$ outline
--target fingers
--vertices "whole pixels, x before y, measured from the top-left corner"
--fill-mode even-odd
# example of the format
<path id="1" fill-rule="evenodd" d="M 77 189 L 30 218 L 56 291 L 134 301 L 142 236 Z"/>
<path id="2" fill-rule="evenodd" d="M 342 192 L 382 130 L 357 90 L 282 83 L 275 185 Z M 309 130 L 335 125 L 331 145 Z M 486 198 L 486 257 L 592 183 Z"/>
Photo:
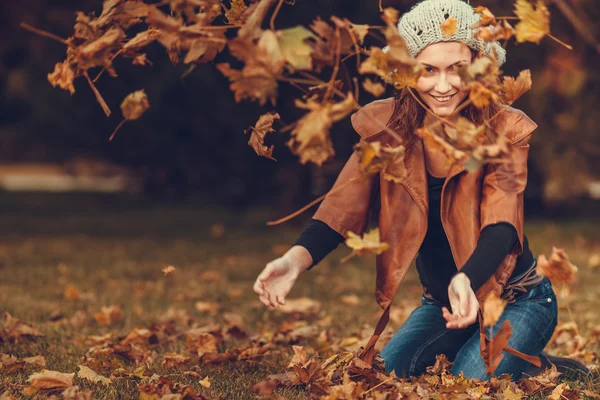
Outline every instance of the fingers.
<path id="1" fill-rule="evenodd" d="M 448 321 L 446 327 L 450 329 L 462 329 L 467 327 L 474 323 L 477 319 L 478 305 L 476 299 L 472 299 L 468 303 L 467 311 L 464 316 L 460 317 L 456 316 L 452 321 L 447 318 L 444 318 Z"/>
<path id="2" fill-rule="evenodd" d="M 260 296 L 264 293 L 262 288 L 261 281 L 257 278 L 253 286 L 253 288 L 254 292 Z"/>

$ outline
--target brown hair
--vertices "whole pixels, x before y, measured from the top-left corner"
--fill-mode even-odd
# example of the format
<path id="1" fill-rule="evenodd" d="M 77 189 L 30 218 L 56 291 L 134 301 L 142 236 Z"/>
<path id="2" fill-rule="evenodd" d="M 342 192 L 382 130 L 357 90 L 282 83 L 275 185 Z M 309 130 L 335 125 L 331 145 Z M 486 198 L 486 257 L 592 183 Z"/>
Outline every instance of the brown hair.
<path id="1" fill-rule="evenodd" d="M 390 119 L 390 127 L 400 133 L 407 142 L 414 138 L 416 129 L 422 127 L 426 113 L 426 111 L 415 99 L 409 90 L 413 90 L 413 94 L 421 100 L 425 104 L 416 90 L 405 87 L 398 90 L 394 93 L 394 108 L 392 116 Z M 488 120 L 503 108 L 502 104 L 492 102 L 487 106 L 482 108 L 478 108 L 470 104 L 460 111 L 460 115 L 479 125 Z M 478 57 L 478 53 L 472 49 L 473 60 Z M 467 101 L 468 97 L 462 101 Z M 499 122 L 495 119 L 494 123 Z"/>

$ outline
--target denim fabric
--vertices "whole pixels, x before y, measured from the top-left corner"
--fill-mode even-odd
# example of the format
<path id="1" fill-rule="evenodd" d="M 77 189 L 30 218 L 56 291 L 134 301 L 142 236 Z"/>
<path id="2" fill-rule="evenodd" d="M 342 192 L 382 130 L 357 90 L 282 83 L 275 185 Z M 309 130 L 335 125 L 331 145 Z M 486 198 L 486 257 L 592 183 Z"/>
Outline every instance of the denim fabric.
<path id="1" fill-rule="evenodd" d="M 480 353 L 479 321 L 464 329 L 449 329 L 445 327 L 446 321 L 442 315 L 442 306 L 450 307 L 446 304 L 422 296 L 421 305 L 414 310 L 406 321 L 396 332 L 379 354 L 385 362 L 387 372 L 394 370 L 398 377 L 417 376 L 425 372 L 427 367 L 434 364 L 436 355 L 443 353 L 452 363 L 451 372 L 457 376 L 461 370 L 466 377 L 487 380 L 492 377 L 485 372 L 485 365 Z M 492 337 L 506 319 L 510 321 L 513 330 L 508 345 L 519 351 L 529 355 L 539 355 L 549 341 L 556 326 L 558 312 L 556 296 L 549 280 L 545 278 L 538 285 L 526 292 L 519 292 L 515 297 L 515 302 L 507 305 L 501 317 L 494 327 Z M 512 374 L 512 379 L 516 381 L 531 364 L 525 360 L 503 352 L 503 358 L 495 371 L 495 375 Z"/>

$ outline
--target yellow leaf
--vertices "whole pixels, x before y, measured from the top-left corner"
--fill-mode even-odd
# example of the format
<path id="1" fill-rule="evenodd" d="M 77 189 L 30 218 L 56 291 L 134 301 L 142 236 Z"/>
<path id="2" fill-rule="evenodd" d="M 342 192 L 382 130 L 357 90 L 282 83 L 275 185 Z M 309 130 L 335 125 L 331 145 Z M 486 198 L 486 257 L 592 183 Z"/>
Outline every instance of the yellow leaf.
<path id="1" fill-rule="evenodd" d="M 31 384 L 26 388 L 27 392 L 31 394 L 41 390 L 54 390 L 65 389 L 73 385 L 73 381 L 74 373 L 63 373 L 50 370 L 42 369 L 42 372 L 34 373 L 26 380 Z"/>
<path id="2" fill-rule="evenodd" d="M 549 33 L 550 14 L 547 8 L 544 0 L 537 0 L 535 9 L 528 0 L 517 0 L 515 4 L 515 13 L 520 20 L 520 22 L 515 26 L 516 34 L 516 38 L 518 42 L 530 41 L 538 44 L 543 37 Z"/>
<path id="3" fill-rule="evenodd" d="M 389 247 L 388 243 L 380 242 L 380 235 L 379 228 L 375 228 L 364 234 L 362 238 L 349 230 L 347 233 L 347 237 L 345 244 L 352 249 L 359 255 L 361 255 L 367 252 L 375 254 L 380 254 L 385 251 L 387 251 Z"/>
<path id="4" fill-rule="evenodd" d="M 67 286 L 64 292 L 64 299 L 68 301 L 76 301 L 80 299 L 80 293 L 78 289 L 73 285 L 68 285 L 70 286 Z"/>
<path id="5" fill-rule="evenodd" d="M 568 283 L 572 283 L 574 279 L 575 274 L 579 269 L 571 263 L 564 249 L 557 248 L 553 246 L 552 253 L 549 260 L 543 254 L 538 256 L 536 271 L 538 275 L 547 277 L 553 284 Z"/>
<path id="6" fill-rule="evenodd" d="M 507 300 L 500 299 L 495 292 L 491 292 L 484 301 L 483 308 L 484 326 L 488 327 L 495 325 L 500 318 L 507 304 Z"/>
<path id="7" fill-rule="evenodd" d="M 203 380 L 199 381 L 199 384 L 204 387 L 209 388 L 211 386 L 211 382 L 209 380 L 207 375 Z"/>
<path id="8" fill-rule="evenodd" d="M 440 28 L 442 29 L 443 36 L 447 37 L 455 35 L 457 30 L 457 21 L 455 18 L 451 17 L 444 21 L 440 24 Z"/>
<path id="9" fill-rule="evenodd" d="M 101 383 L 105 385 L 109 385 L 112 381 L 110 379 L 100 375 L 88 367 L 83 365 L 79 365 L 79 370 L 77 376 L 83 379 L 86 379 L 93 383 Z"/>
<path id="10" fill-rule="evenodd" d="M 149 104 L 147 96 L 142 88 L 141 90 L 135 91 L 126 96 L 121 105 L 121 109 L 124 117 L 128 120 L 135 120 L 142 116 L 145 111 L 149 109 Z"/>
<path id="11" fill-rule="evenodd" d="M 511 104 L 524 94 L 526 92 L 530 90 L 532 86 L 531 73 L 529 69 L 520 72 L 516 80 L 512 77 L 504 77 L 503 86 L 504 100 L 509 104 Z"/>
<path id="12" fill-rule="evenodd" d="M 305 40 L 309 38 L 315 38 L 315 35 L 310 31 L 302 26 L 297 26 L 292 28 L 277 31 L 276 34 L 282 54 L 285 59 L 294 69 L 301 70 L 312 70 L 312 61 L 311 56 L 312 48 Z"/>

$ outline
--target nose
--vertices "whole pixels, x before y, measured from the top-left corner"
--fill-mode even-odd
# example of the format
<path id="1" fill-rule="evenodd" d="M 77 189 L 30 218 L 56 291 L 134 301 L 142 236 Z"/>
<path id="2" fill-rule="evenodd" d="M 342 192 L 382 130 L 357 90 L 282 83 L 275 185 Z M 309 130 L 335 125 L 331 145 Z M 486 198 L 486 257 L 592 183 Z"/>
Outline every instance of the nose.
<path id="1" fill-rule="evenodd" d="M 447 79 L 446 75 L 447 74 L 443 73 L 439 75 L 439 78 L 434 88 L 437 93 L 441 95 L 443 95 L 451 90 L 451 86 Z"/>

